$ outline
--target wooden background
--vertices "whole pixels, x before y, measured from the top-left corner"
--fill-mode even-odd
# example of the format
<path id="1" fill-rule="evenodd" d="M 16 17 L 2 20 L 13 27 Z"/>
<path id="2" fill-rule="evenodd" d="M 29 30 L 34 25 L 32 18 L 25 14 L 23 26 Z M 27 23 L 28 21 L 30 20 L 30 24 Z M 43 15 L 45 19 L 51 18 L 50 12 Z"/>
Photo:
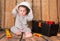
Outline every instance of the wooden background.
<path id="1" fill-rule="evenodd" d="M 12 9 L 17 5 L 15 4 L 18 4 L 23 1 L 28 1 L 31 5 L 32 11 L 33 9 L 34 20 L 38 20 L 49 21 L 50 20 L 56 22 L 54 23 L 59 23 L 60 26 L 60 0 L 0 0 L 0 6 L 1 4 L 0 9 L 0 18 L 2 21 L 1 22 L 1 26 L 7 28 L 9 28 L 14 25 L 14 18 L 11 13 Z M 59 26 L 59 30 L 60 32 L 60 28 Z M 2 15 L 2 16 L 1 17 L 1 15 Z"/>

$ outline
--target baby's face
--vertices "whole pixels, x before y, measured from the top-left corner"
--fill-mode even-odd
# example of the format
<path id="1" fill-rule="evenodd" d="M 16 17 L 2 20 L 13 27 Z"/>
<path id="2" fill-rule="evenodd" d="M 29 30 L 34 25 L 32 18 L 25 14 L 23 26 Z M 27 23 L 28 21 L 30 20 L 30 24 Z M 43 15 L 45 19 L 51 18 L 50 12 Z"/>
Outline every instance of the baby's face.
<path id="1" fill-rule="evenodd" d="M 24 7 L 19 7 L 18 10 L 18 15 L 21 16 L 25 16 L 27 12 L 26 8 Z"/>

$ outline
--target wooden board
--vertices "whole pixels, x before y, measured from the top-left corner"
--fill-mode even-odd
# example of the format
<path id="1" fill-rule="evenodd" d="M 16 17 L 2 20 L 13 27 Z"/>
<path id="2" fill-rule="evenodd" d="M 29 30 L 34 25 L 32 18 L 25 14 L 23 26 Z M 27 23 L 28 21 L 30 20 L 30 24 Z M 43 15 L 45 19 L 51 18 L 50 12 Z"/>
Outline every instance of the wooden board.
<path id="1" fill-rule="evenodd" d="M 32 7 L 32 0 L 24 0 L 30 3 L 31 9 Z"/>
<path id="2" fill-rule="evenodd" d="M 17 5 L 18 4 L 24 1 L 25 0 L 16 0 Z"/>
<path id="3" fill-rule="evenodd" d="M 45 21 L 49 20 L 49 0 L 42 0 L 42 20 Z"/>
<path id="4" fill-rule="evenodd" d="M 2 13 L 1 20 L 1 27 L 4 28 L 4 16 L 5 18 L 4 13 L 4 0 L 0 0 L 1 2 L 1 15 Z"/>
<path id="5" fill-rule="evenodd" d="M 59 33 L 60 31 L 60 0 L 58 0 L 58 15 L 59 27 Z"/>
<path id="6" fill-rule="evenodd" d="M 20 3 L 22 3 L 20 2 L 26 1 L 30 3 L 32 8 L 32 0 L 16 0 L 18 5 Z"/>
<path id="7" fill-rule="evenodd" d="M 23 39 L 26 41 L 60 41 L 60 37 L 58 36 L 46 37 L 44 37 L 48 40 L 43 39 L 45 38 L 39 37 L 34 36 L 32 37 Z M 21 39 L 13 38 L 8 39 L 5 37 L 1 39 L 0 40 L 1 41 L 19 41 Z"/>
<path id="8" fill-rule="evenodd" d="M 0 28 L 1 26 L 1 14 L 2 16 L 1 11 L 1 0 L 0 1 Z"/>
<path id="9" fill-rule="evenodd" d="M 51 41 L 60 41 L 60 37 L 58 36 L 54 36 L 50 37 Z"/>
<path id="10" fill-rule="evenodd" d="M 41 20 L 41 14 L 40 10 L 41 10 L 40 0 L 33 0 L 33 5 L 32 6 L 33 8 L 34 20 Z"/>
<path id="11" fill-rule="evenodd" d="M 58 0 L 58 15 L 59 19 L 58 17 L 60 23 L 60 0 Z"/>
<path id="12" fill-rule="evenodd" d="M 49 0 L 50 4 L 50 20 L 56 22 L 54 23 L 58 23 L 57 12 L 57 0 Z"/>
<path id="13" fill-rule="evenodd" d="M 5 0 L 5 4 L 4 9 L 5 7 L 5 13 L 4 11 L 5 15 L 4 14 L 5 18 L 5 28 L 9 28 L 13 26 L 14 24 L 14 18 L 11 12 L 13 11 L 11 10 L 15 7 L 16 3 L 16 0 Z"/>

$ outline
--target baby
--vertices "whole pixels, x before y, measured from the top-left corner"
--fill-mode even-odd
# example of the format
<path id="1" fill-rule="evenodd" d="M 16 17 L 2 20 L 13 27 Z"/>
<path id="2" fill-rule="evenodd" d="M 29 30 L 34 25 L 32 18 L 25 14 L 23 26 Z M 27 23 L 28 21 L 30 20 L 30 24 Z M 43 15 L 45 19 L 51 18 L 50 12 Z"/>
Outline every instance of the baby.
<path id="1" fill-rule="evenodd" d="M 30 4 L 27 2 L 23 2 L 19 4 L 12 10 L 12 13 L 14 16 L 16 20 L 15 19 L 15 24 L 12 28 L 11 26 L 11 30 L 14 34 L 19 35 L 22 33 L 20 32 L 24 32 L 25 37 L 31 37 L 32 35 L 31 30 L 32 29 L 28 28 L 28 24 L 27 23 L 28 21 L 32 21 L 33 17 L 32 10 L 30 7 Z"/>

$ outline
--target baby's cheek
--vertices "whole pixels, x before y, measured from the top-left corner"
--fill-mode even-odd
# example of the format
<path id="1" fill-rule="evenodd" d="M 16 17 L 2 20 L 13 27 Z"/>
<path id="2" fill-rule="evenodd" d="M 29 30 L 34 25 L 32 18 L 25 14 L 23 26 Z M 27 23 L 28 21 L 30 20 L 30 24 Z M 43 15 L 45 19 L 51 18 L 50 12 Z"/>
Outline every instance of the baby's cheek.
<path id="1" fill-rule="evenodd" d="M 20 15 L 24 16 L 27 15 L 23 13 Z"/>

